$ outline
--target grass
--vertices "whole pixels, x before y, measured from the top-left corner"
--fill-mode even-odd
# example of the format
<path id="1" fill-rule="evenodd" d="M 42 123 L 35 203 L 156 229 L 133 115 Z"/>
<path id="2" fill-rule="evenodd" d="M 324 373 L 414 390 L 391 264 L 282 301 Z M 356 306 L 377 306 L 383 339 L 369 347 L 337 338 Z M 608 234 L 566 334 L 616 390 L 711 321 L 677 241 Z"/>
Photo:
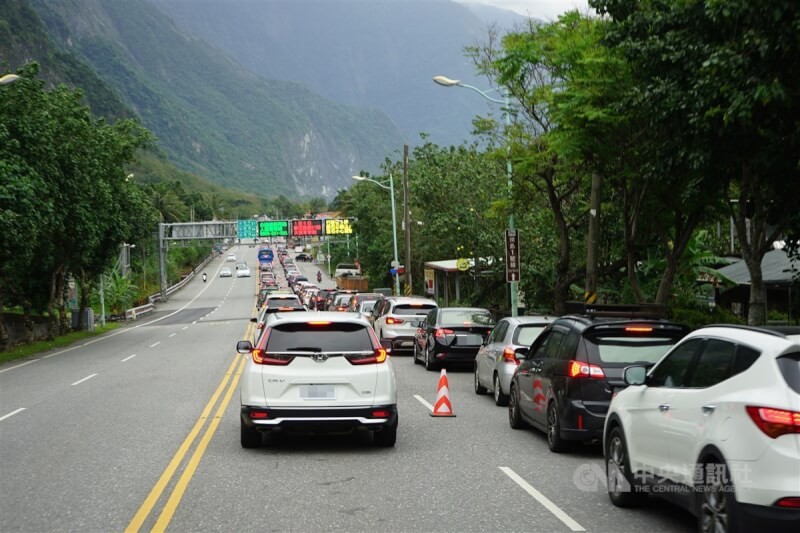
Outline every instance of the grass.
<path id="1" fill-rule="evenodd" d="M 108 323 L 104 326 L 96 326 L 94 332 L 84 331 L 78 331 L 69 333 L 58 337 L 51 341 L 39 341 L 28 344 L 18 346 L 6 351 L 0 352 L 0 364 L 19 359 L 25 358 L 35 354 L 55 348 L 67 346 L 77 341 L 96 336 L 118 328 L 121 325 L 117 323 Z"/>

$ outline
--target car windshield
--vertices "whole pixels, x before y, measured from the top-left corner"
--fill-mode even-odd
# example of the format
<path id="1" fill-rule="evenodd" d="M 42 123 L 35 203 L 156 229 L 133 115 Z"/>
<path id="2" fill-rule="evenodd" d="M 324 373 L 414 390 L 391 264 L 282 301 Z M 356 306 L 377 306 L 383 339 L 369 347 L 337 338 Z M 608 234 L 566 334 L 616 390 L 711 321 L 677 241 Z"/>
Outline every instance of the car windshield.
<path id="1" fill-rule="evenodd" d="M 453 309 L 442 311 L 440 323 L 445 324 L 464 324 L 487 325 L 493 325 L 493 320 L 491 314 L 486 311 L 470 309 Z"/>
<path id="2" fill-rule="evenodd" d="M 368 312 L 372 311 L 376 303 L 376 301 L 368 301 L 362 303 L 360 308 L 361 312 Z"/>
<path id="3" fill-rule="evenodd" d="M 374 349 L 367 327 L 363 324 L 349 323 L 323 323 L 319 324 L 299 323 L 280 324 L 273 327 L 270 332 L 265 349 L 268 352 L 310 351 L 315 352 L 348 352 L 370 351 Z"/>
<path id="4" fill-rule="evenodd" d="M 530 346 L 533 342 L 545 328 L 545 325 L 524 325 L 517 328 L 517 329 L 512 340 L 513 344 L 528 346 Z"/>
<path id="5" fill-rule="evenodd" d="M 398 315 L 418 315 L 422 316 L 427 315 L 428 311 L 429 312 L 437 306 L 433 304 L 402 304 L 396 306 L 393 311 L 393 314 Z"/>
<path id="6" fill-rule="evenodd" d="M 646 364 L 653 364 L 659 361 L 664 354 L 676 343 L 678 339 L 651 337 L 597 337 L 592 340 L 597 346 L 599 355 L 602 362 L 606 363 L 629 364 L 637 363 Z"/>

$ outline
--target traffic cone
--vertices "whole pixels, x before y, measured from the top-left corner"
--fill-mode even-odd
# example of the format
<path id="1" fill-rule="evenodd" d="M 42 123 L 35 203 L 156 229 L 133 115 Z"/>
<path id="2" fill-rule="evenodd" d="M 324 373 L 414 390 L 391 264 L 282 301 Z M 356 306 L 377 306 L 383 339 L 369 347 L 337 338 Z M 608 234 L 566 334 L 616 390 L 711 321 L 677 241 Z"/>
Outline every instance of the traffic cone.
<path id="1" fill-rule="evenodd" d="M 445 369 L 442 368 L 438 385 L 437 396 L 433 410 L 429 415 L 433 417 L 455 417 L 449 397 L 449 387 L 447 375 Z"/>

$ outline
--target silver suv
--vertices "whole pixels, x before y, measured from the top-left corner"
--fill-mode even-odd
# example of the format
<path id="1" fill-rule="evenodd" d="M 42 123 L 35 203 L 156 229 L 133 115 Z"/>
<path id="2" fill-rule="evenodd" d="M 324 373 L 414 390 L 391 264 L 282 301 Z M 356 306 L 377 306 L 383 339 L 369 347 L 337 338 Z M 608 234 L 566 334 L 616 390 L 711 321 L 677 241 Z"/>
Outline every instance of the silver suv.
<path id="1" fill-rule="evenodd" d="M 391 296 L 378 301 L 373 309 L 372 318 L 373 327 L 378 339 L 391 341 L 392 353 L 404 351 L 413 352 L 415 333 L 419 324 L 430 311 L 437 308 L 436 302 L 430 299 L 419 297 L 407 297 Z"/>

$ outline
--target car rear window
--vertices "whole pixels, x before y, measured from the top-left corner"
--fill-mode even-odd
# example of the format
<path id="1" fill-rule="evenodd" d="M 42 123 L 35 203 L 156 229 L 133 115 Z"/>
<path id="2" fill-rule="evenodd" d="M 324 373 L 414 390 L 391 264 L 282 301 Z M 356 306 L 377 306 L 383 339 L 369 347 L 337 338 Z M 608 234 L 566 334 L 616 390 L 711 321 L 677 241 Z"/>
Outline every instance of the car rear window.
<path id="1" fill-rule="evenodd" d="M 800 395 L 800 352 L 796 352 L 783 355 L 777 359 L 778 366 L 784 379 L 791 389 Z"/>
<path id="2" fill-rule="evenodd" d="M 643 364 L 655 364 L 670 348 L 677 343 L 677 339 L 671 338 L 649 337 L 596 337 L 591 340 L 597 347 L 600 359 L 603 363 L 613 363 L 629 365 L 634 363 Z"/>
<path id="3" fill-rule="evenodd" d="M 441 321 L 442 324 L 455 324 L 470 323 L 478 325 L 493 325 L 494 322 L 490 313 L 484 311 L 466 310 L 445 310 L 442 312 Z"/>
<path id="4" fill-rule="evenodd" d="M 363 324 L 345 323 L 310 324 L 306 323 L 293 323 L 289 324 L 279 324 L 273 327 L 270 331 L 265 348 L 267 352 L 308 351 L 333 352 L 358 351 L 368 351 L 374 349 L 367 327 Z"/>
<path id="5" fill-rule="evenodd" d="M 392 313 L 396 315 L 426 315 L 433 309 L 437 307 L 432 304 L 400 304 L 395 307 Z"/>
<path id="6" fill-rule="evenodd" d="M 543 330 L 545 329 L 546 325 L 527 325 L 523 326 L 520 326 L 515 332 L 511 343 L 520 345 L 529 346 L 533 343 Z"/>

